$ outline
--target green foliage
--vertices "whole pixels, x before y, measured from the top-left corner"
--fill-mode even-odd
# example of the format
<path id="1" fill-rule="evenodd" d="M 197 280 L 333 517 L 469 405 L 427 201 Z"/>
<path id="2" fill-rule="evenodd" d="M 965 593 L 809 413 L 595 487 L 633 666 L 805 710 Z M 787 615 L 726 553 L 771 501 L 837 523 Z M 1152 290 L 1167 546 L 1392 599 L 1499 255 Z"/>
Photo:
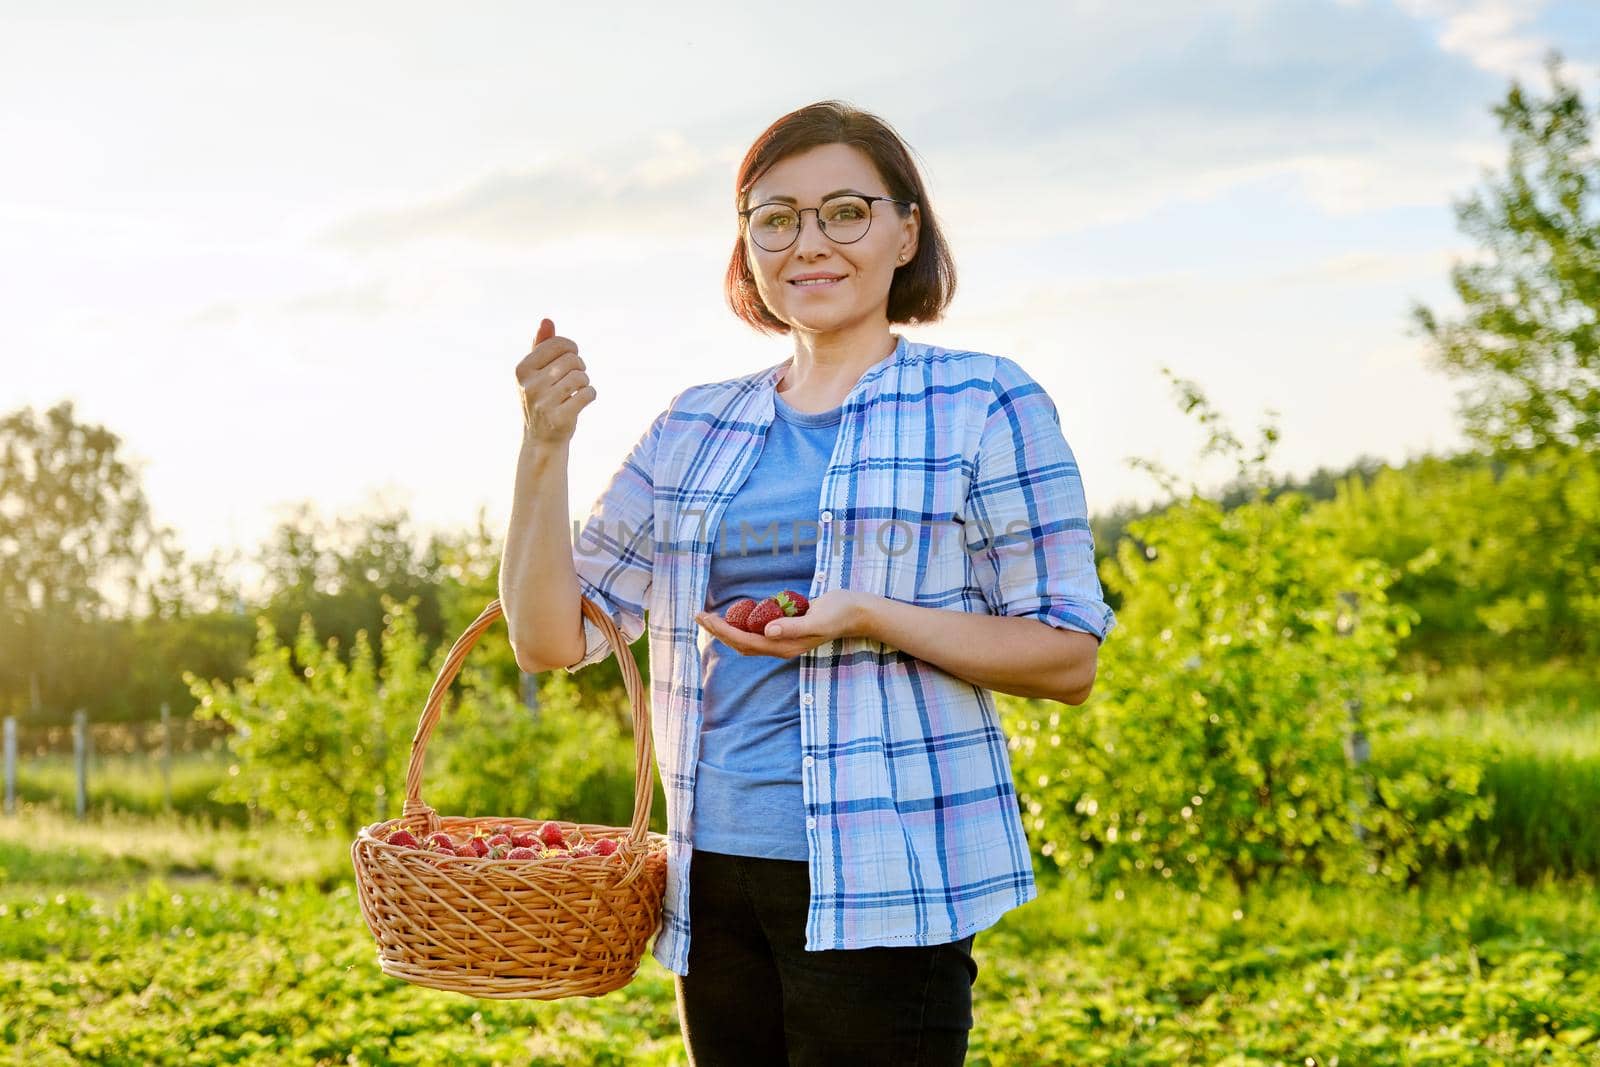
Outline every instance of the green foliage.
<path id="1" fill-rule="evenodd" d="M 1336 531 L 1347 553 L 1382 560 L 1400 574 L 1388 595 L 1416 607 L 1419 619 L 1414 647 L 1437 661 L 1474 662 L 1499 659 L 1525 664 L 1560 656 L 1600 656 L 1600 454 L 1551 447 L 1493 465 L 1467 456 L 1453 462 L 1429 457 L 1400 470 L 1384 469 L 1368 484 L 1352 479 L 1342 484 L 1335 500 L 1319 510 L 1319 518 Z"/>
<path id="2" fill-rule="evenodd" d="M 1519 685 L 1498 673 L 1487 682 L 1448 677 L 1434 688 L 1472 691 L 1476 685 L 1507 686 L 1514 691 L 1488 705 L 1463 701 L 1446 711 L 1431 711 L 1411 724 L 1406 736 L 1373 755 L 1379 764 L 1410 762 L 1419 750 L 1456 754 L 1473 749 L 1484 764 L 1480 793 L 1494 805 L 1490 818 L 1473 824 L 1444 857 L 1449 863 L 1480 864 L 1523 886 L 1547 877 L 1574 874 L 1600 875 L 1600 796 L 1600 689 L 1591 675 L 1584 692 L 1561 692 L 1577 682 L 1573 674 L 1530 670 Z M 1456 672 L 1480 680 L 1479 672 Z"/>
<path id="3" fill-rule="evenodd" d="M 1553 90 L 1549 98 L 1538 98 L 1515 82 L 1495 112 L 1510 143 L 1504 179 L 1455 207 L 1462 229 L 1481 243 L 1487 255 L 1454 266 L 1450 281 L 1466 312 L 1461 320 L 1442 325 L 1432 311 L 1416 303 L 1411 311 L 1418 328 L 1434 341 L 1437 362 L 1446 370 L 1469 378 L 1475 389 L 1462 403 L 1463 430 L 1478 446 L 1499 455 L 1555 444 L 1593 449 L 1600 441 L 1600 332 L 1595 329 L 1600 300 L 1600 158 L 1593 143 L 1592 121 L 1577 90 L 1562 77 L 1560 55 L 1552 50 L 1545 62 Z"/>
<path id="4" fill-rule="evenodd" d="M 1335 888 L 1274 879 L 1242 895 L 1181 893 L 1174 886 L 1146 884 L 1109 898 L 1088 899 L 1067 883 L 1047 890 L 1037 903 L 1010 914 L 975 940 L 979 969 L 972 1064 L 1349 1064 L 1593 1064 L 1600 1055 L 1600 917 L 1592 881 L 1509 890 L 1479 870 L 1451 877 L 1433 876 L 1410 892 L 1370 885 Z"/>
<path id="5" fill-rule="evenodd" d="M 1388 574 L 1379 564 L 1346 556 L 1329 530 L 1308 520 L 1305 498 L 1289 493 L 1275 501 L 1247 504 L 1227 513 L 1199 498 L 1129 528 L 1144 550 L 1125 540 L 1103 581 L 1123 597 L 1116 655 L 1102 657 L 1093 700 L 1070 715 L 1007 699 L 1019 790 L 1042 854 L 1060 866 L 1084 868 L 1103 884 L 1140 871 L 1203 888 L 1224 875 L 1239 883 L 1282 865 L 1309 868 L 1325 881 L 1343 879 L 1367 866 L 1347 813 L 1364 795 L 1362 781 L 1346 760 L 1347 700 L 1380 711 L 1401 700 L 1411 682 L 1386 670 L 1413 613 L 1385 597 Z M 1370 714 L 1366 728 L 1381 733 L 1386 720 Z M 1352 595 L 1360 610 L 1341 607 L 1340 593 Z"/>
<path id="6" fill-rule="evenodd" d="M 198 702 L 197 719 L 221 718 L 236 730 L 228 742 L 237 760 L 217 799 L 246 802 L 263 813 L 313 829 L 339 829 L 352 834 L 362 824 L 399 812 L 399 800 L 387 794 L 403 786 L 409 744 L 446 651 L 440 647 L 431 665 L 417 633 L 411 604 L 386 599 L 385 628 L 380 639 L 384 661 L 379 669 L 365 631 L 357 632 L 355 650 L 349 665 L 339 656 L 337 638 L 319 646 L 310 615 L 304 616 L 293 650 L 278 642 L 270 622 L 260 618 L 250 677 L 231 684 L 184 676 Z M 448 714 L 453 694 L 446 692 L 442 711 Z"/>
<path id="7" fill-rule="evenodd" d="M 442 772 L 425 781 L 424 799 L 445 814 L 546 818 L 624 826 L 632 822 L 635 751 L 632 734 L 615 708 L 594 706 L 562 670 L 544 674 L 535 712 L 523 706 L 505 689 L 475 681 L 455 714 L 435 732 L 448 731 Z M 664 821 L 664 804 L 657 803 L 652 816 Z"/>
<path id="8" fill-rule="evenodd" d="M 38 706 L 62 710 L 65 719 L 73 708 L 96 706 L 97 697 L 123 680 L 117 661 L 102 655 L 107 618 L 135 595 L 145 557 L 172 532 L 155 528 L 136 472 L 120 454 L 121 438 L 104 427 L 78 421 L 72 401 L 63 401 L 39 416 L 27 406 L 0 419 L 0 711 L 15 715 Z"/>
<path id="9" fill-rule="evenodd" d="M 400 815 L 412 739 L 449 649 L 441 646 L 429 660 L 410 605 L 388 600 L 380 664 L 362 630 L 348 663 L 339 654 L 337 637 L 320 644 L 309 616 L 304 617 L 294 649 L 278 643 L 271 623 L 261 618 L 249 677 L 232 685 L 185 676 L 199 704 L 196 717 L 223 720 L 235 729 L 228 742 L 235 761 L 213 794 L 217 802 L 247 804 L 264 815 L 313 831 L 355 832 L 362 824 Z M 504 678 L 506 657 L 493 658 L 493 627 L 478 640 L 445 696 L 424 757 L 421 799 L 442 814 L 553 818 L 625 826 L 632 820 L 634 747 L 626 699 L 614 690 L 598 701 L 583 694 L 564 672 L 549 672 L 541 682 L 536 711 L 525 707 Z M 652 826 L 664 830 L 664 807 L 658 785 Z M 483 645 L 483 664 L 473 658 Z"/>
<path id="10" fill-rule="evenodd" d="M 289 519 L 278 526 L 259 554 L 268 593 L 259 613 L 271 619 L 280 640 L 290 644 L 301 617 L 311 615 L 323 635 L 338 638 L 340 647 L 354 650 L 357 631 L 376 632 L 386 623 L 390 601 L 410 603 L 417 631 L 431 646 L 443 638 L 439 603 L 442 574 L 440 555 L 449 540 L 436 537 L 419 549 L 403 510 L 397 509 L 373 515 L 336 517 L 330 524 L 319 519 L 310 503 L 301 503 Z M 380 663 L 385 652 L 376 650 Z"/>
<path id="11" fill-rule="evenodd" d="M 1495 799 L 1484 787 L 1485 766 L 1494 756 L 1480 745 L 1459 744 L 1448 747 L 1410 744 L 1397 727 L 1378 738 L 1373 748 L 1376 757 L 1361 775 L 1375 795 L 1360 808 L 1359 820 L 1371 844 L 1370 868 L 1390 880 L 1415 884 L 1427 868 L 1459 861 L 1463 844 L 1471 832 L 1491 817 Z"/>
<path id="12" fill-rule="evenodd" d="M 1478 769 L 1467 758 L 1428 768 L 1444 786 L 1442 798 L 1417 794 L 1408 780 L 1373 783 L 1345 757 L 1352 709 L 1361 709 L 1362 727 L 1377 744 L 1389 735 L 1421 679 L 1391 669 L 1397 648 L 1418 614 L 1385 594 L 1395 575 L 1381 561 L 1352 556 L 1303 495 L 1287 492 L 1269 501 L 1262 493 L 1230 511 L 1197 495 L 1131 525 L 1102 581 L 1121 602 L 1114 654 L 1101 656 L 1092 703 L 1071 714 L 1004 697 L 1019 795 L 1041 856 L 1061 868 L 1085 870 L 1100 887 L 1132 877 L 1157 877 L 1204 890 L 1223 877 L 1241 885 L 1281 868 L 1302 868 L 1324 882 L 1344 881 L 1376 869 L 1397 880 L 1411 876 L 1437 840 L 1483 814 L 1475 796 Z M 1253 457 L 1221 426 L 1213 426 L 1208 448 L 1236 453 L 1244 479 L 1257 485 L 1274 433 Z M 1193 383 L 1180 383 L 1187 411 L 1200 410 L 1203 423 L 1217 422 Z M 1352 812 L 1372 831 L 1364 840 Z"/>
<path id="13" fill-rule="evenodd" d="M 1413 890 L 1311 886 L 1285 881 L 1206 897 L 1151 883 L 1102 900 L 1065 880 L 977 935 L 978 967 L 969 1063 L 976 1067 L 1051 1064 L 1321 1063 L 1586 1064 L 1600 1051 L 1600 904 L 1592 881 L 1510 889 L 1480 871 L 1432 877 Z M 609 996 L 549 1002 L 481 1000 L 414 986 L 382 975 L 351 884 L 230 886 L 151 868 L 139 871 L 113 847 L 146 838 L 146 824 L 131 822 L 103 834 L 104 854 L 89 840 L 0 887 L 0 1055 L 15 1062 L 171 1065 L 249 1064 L 683 1064 L 671 975 L 647 954 L 633 983 Z M 13 844 L 0 826 L 0 861 L 30 846 Z M 160 829 L 157 850 L 183 847 L 178 835 Z M 201 852 L 229 850 L 227 840 L 208 837 Z M 140 877 L 131 887 L 94 876 Z"/>
<path id="14" fill-rule="evenodd" d="M 1466 857 L 1506 871 L 1519 884 L 1529 884 L 1542 878 L 1600 871 L 1600 825 L 1593 815 L 1600 810 L 1600 756 L 1542 757 L 1525 751 L 1505 748 L 1494 753 L 1485 772 L 1485 790 L 1495 801 L 1495 819 L 1472 828 L 1461 848 Z"/>

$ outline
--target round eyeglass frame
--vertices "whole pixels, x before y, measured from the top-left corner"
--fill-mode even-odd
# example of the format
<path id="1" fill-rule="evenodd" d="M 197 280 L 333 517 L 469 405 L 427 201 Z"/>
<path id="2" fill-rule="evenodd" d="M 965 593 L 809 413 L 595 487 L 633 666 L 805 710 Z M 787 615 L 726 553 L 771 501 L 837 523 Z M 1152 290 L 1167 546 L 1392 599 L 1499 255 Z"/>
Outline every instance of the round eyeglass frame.
<path id="1" fill-rule="evenodd" d="M 749 228 L 749 215 L 755 211 L 770 204 L 782 204 L 778 201 L 768 201 L 738 212 L 744 234 L 749 237 L 755 245 L 765 251 L 774 252 L 784 251 L 796 242 L 804 224 L 803 214 L 808 210 L 815 215 L 818 227 L 827 238 L 837 244 L 855 243 L 865 237 L 870 230 L 873 217 L 872 204 L 878 201 L 885 201 L 908 207 L 915 205 L 916 201 L 904 200 L 886 196 L 872 196 L 850 193 L 828 199 L 843 199 L 849 197 L 868 201 L 868 227 L 857 237 L 847 241 L 840 241 L 833 238 L 820 216 L 820 206 L 796 209 L 797 223 L 791 240 L 780 248 L 770 249 L 755 240 Z M 783 203 L 781 206 L 793 207 Z"/>

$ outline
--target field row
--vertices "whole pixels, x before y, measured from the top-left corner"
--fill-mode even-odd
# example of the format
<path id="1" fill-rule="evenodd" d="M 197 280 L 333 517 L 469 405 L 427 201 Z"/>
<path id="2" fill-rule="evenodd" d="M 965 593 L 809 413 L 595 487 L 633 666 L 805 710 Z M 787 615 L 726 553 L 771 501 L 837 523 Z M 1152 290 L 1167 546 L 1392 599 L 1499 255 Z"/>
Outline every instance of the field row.
<path id="1" fill-rule="evenodd" d="M 971 1064 L 1106 1063 L 1594 1063 L 1600 1056 L 1600 905 L 1592 879 L 1510 888 L 1480 871 L 1430 877 L 1410 892 L 1260 885 L 1240 899 L 1203 899 L 1155 885 L 1135 898 L 1093 900 L 1071 882 L 1057 884 L 977 938 L 978 984 Z M 345 843 L 332 839 L 304 852 L 296 877 L 265 863 L 257 887 L 220 881 L 219 876 L 249 877 L 240 856 L 279 856 L 291 840 L 203 838 L 186 851 L 179 824 L 116 824 L 72 830 L 46 814 L 0 821 L 0 998 L 13 1007 L 0 1027 L 0 1050 L 32 1064 L 469 1064 L 530 1063 L 670 1064 L 683 1062 L 670 976 L 647 955 L 635 982 L 617 995 L 552 1003 L 479 1001 L 407 985 L 382 976 L 341 861 Z M 57 829 L 70 836 L 57 848 L 38 845 Z"/>

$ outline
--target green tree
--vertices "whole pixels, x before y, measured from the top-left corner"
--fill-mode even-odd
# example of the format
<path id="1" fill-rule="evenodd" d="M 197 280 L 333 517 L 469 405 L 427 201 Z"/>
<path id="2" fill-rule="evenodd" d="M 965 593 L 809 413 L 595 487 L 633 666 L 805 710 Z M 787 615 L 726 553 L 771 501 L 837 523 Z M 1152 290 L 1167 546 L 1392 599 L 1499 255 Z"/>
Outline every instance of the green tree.
<path id="1" fill-rule="evenodd" d="M 145 559 L 163 535 L 154 527 L 137 473 L 120 455 L 121 439 L 104 427 L 78 421 L 71 401 L 64 401 L 39 416 L 27 407 L 0 419 L 0 702 L 13 714 L 37 707 L 61 716 L 76 706 L 95 706 L 103 687 L 105 622 L 122 615 L 137 597 Z"/>
<path id="2" fill-rule="evenodd" d="M 1549 444 L 1593 449 L 1600 432 L 1600 172 L 1592 136 L 1592 121 L 1577 91 L 1562 79 L 1560 54 L 1552 50 L 1546 61 L 1553 94 L 1543 99 L 1514 82 L 1504 102 L 1493 109 L 1510 144 L 1505 177 L 1455 207 L 1460 227 L 1485 247 L 1484 261 L 1456 264 L 1450 283 L 1466 311 L 1460 319 L 1445 323 L 1429 308 L 1414 302 L 1411 316 L 1434 345 L 1436 359 L 1445 371 L 1471 381 L 1460 411 L 1468 438 L 1497 454 L 1532 450 Z"/>
<path id="3" fill-rule="evenodd" d="M 439 593 L 441 573 L 438 538 L 422 542 L 412 532 L 404 509 L 338 518 L 330 523 L 322 520 L 308 501 L 294 505 L 288 518 L 277 526 L 257 557 L 264 573 L 265 603 L 261 610 L 273 622 L 280 641 L 291 642 L 303 614 L 311 614 L 322 634 L 338 638 L 340 647 L 353 650 L 357 631 L 380 632 L 386 613 L 385 598 L 414 602 L 419 635 L 432 644 L 443 638 Z"/>

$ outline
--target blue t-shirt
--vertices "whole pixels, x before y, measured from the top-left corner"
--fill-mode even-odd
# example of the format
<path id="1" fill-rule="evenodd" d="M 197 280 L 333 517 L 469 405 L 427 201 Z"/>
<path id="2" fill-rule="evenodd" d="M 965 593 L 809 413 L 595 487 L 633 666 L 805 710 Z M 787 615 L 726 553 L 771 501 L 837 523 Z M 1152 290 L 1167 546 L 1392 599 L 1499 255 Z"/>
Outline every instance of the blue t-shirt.
<path id="1" fill-rule="evenodd" d="M 703 651 L 703 725 L 695 785 L 693 847 L 735 855 L 808 860 L 802 779 L 798 659 L 742 654 L 715 639 Z M 706 606 L 721 616 L 739 598 L 762 599 L 788 588 L 808 595 L 814 579 L 819 528 L 816 520 L 823 476 L 839 430 L 843 406 L 819 413 L 799 413 L 775 392 L 775 415 L 755 466 L 728 505 L 714 539 Z"/>

